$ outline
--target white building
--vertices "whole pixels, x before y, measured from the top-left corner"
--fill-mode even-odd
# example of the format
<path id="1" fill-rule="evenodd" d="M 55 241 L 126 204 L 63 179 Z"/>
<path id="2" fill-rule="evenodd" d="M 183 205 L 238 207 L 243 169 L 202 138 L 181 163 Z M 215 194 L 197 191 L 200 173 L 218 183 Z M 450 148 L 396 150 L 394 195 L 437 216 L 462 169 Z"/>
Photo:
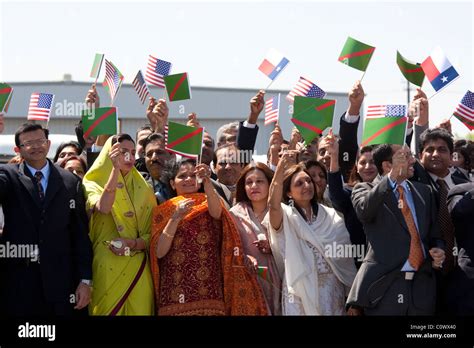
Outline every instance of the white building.
<path id="1" fill-rule="evenodd" d="M 9 111 L 5 118 L 5 129 L 4 134 L 14 133 L 18 126 L 25 122 L 31 94 L 35 92 L 51 93 L 55 95 L 54 107 L 48 127 L 51 133 L 74 134 L 75 125 L 79 122 L 81 111 L 84 107 L 84 100 L 91 83 L 87 82 L 76 82 L 71 80 L 70 75 L 65 75 L 65 81 L 49 82 L 27 82 L 9 83 L 14 89 Z M 234 121 L 246 120 L 250 110 L 249 101 L 258 91 L 254 89 L 246 89 L 195 87 L 191 86 L 192 92 L 192 100 L 172 102 L 168 104 L 170 111 L 170 120 L 186 123 L 188 113 L 195 112 L 200 122 L 214 138 L 217 130 L 221 125 Z M 117 108 L 122 132 L 128 133 L 135 137 L 136 129 L 148 122 L 145 113 L 148 100 L 143 106 L 139 101 L 138 97 L 131 84 L 124 84 L 119 91 L 114 104 Z M 286 100 L 287 90 L 268 90 L 267 95 L 281 93 L 280 123 L 286 139 L 290 137 L 292 125 L 289 114 L 290 106 Z M 348 101 L 346 93 L 328 93 L 327 99 L 336 99 L 336 105 L 333 125 L 334 133 L 338 133 L 340 115 L 347 109 Z M 264 112 L 262 112 L 258 122 L 260 128 L 257 140 L 256 148 L 257 154 L 266 154 L 269 136 L 273 129 L 273 125 L 263 126 Z M 110 98 L 103 87 L 98 83 L 101 107 L 110 105 Z M 150 91 L 155 98 L 164 98 L 164 90 L 153 87 Z"/>

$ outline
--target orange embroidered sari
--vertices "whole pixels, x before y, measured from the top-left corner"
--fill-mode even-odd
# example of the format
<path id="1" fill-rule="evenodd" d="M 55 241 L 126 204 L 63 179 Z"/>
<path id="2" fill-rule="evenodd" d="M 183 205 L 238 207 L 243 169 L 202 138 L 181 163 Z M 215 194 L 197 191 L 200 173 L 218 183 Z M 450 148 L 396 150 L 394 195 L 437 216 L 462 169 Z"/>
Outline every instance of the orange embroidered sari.
<path id="1" fill-rule="evenodd" d="M 262 291 L 256 280 L 244 266 L 243 251 L 238 231 L 227 210 L 223 208 L 221 221 L 214 220 L 209 214 L 206 197 L 203 193 L 194 193 L 173 198 L 155 207 L 153 211 L 152 234 L 150 246 L 151 264 L 155 293 L 155 301 L 158 315 L 268 315 Z M 163 230 L 180 202 L 187 198 L 193 199 L 195 204 L 190 213 L 180 222 L 168 253 L 159 260 L 156 255 L 156 248 Z"/>

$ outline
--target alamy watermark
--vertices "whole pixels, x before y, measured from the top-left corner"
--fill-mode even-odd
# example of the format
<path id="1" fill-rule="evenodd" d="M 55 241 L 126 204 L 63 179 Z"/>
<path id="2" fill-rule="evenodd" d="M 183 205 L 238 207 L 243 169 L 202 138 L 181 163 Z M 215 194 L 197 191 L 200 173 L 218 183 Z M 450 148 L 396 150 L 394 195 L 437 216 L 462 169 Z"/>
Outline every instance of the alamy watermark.
<path id="1" fill-rule="evenodd" d="M 0 258 L 18 258 L 29 259 L 33 262 L 39 262 L 39 249 L 38 245 L 34 244 L 14 244 L 7 241 L 5 244 L 0 244 Z"/>

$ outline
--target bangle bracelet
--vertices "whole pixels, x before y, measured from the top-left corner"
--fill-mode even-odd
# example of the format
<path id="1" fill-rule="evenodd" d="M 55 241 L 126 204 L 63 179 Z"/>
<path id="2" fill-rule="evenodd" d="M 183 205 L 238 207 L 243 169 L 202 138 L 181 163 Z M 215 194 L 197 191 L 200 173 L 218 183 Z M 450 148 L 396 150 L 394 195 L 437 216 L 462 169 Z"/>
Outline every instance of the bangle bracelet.
<path id="1" fill-rule="evenodd" d="M 132 250 L 136 250 L 137 245 L 138 243 L 137 244 L 137 239 L 132 240 L 134 241 L 134 243 L 133 247 L 129 248 Z"/>
<path id="2" fill-rule="evenodd" d="M 107 187 L 104 187 L 104 190 L 108 192 L 115 192 L 116 190 L 116 188 L 111 189 Z"/>
<path id="3" fill-rule="evenodd" d="M 169 238 L 174 238 L 174 235 L 172 235 L 164 231 L 163 230 L 162 234 Z"/>

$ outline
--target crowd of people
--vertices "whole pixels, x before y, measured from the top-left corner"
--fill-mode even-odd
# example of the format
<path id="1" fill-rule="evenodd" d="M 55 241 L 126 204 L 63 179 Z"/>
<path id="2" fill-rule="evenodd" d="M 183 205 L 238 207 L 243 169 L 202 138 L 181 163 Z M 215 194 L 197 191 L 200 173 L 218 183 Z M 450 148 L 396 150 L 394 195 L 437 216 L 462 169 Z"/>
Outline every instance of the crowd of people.
<path id="1" fill-rule="evenodd" d="M 53 160 L 46 158 L 49 148 L 48 129 L 34 123 L 25 123 L 15 132 L 15 150 L 19 155 L 0 168 L 0 200 L 5 218 L 0 247 L 35 245 L 36 262 L 28 255 L 0 258 L 0 316 L 98 315 L 105 316 L 130 315 L 416 315 L 474 314 L 474 269 L 471 258 L 474 253 L 474 188 L 470 169 L 474 159 L 474 143 L 463 139 L 453 140 L 449 119 L 430 129 L 428 98 L 419 88 L 409 107 L 409 121 L 406 144 L 383 144 L 358 148 L 357 135 L 365 92 L 358 80 L 348 94 L 349 109 L 340 116 L 338 136 L 331 131 L 306 145 L 296 127 L 287 139 L 277 123 L 269 139 L 267 159 L 259 162 L 251 157 L 258 134 L 257 121 L 264 107 L 264 91 L 260 91 L 251 99 L 248 119 L 223 125 L 214 136 L 205 132 L 202 155 L 198 160 L 180 157 L 166 150 L 164 133 L 169 111 L 165 101 L 151 98 L 146 113 L 147 123 L 133 135 L 125 134 L 84 137 L 81 123 L 76 127 L 77 141 L 61 144 Z M 92 108 L 101 104 L 94 84 L 86 95 L 86 103 Z M 193 113 L 188 116 L 187 125 L 200 127 L 199 117 Z M 413 141 L 416 151 L 409 150 Z"/>

